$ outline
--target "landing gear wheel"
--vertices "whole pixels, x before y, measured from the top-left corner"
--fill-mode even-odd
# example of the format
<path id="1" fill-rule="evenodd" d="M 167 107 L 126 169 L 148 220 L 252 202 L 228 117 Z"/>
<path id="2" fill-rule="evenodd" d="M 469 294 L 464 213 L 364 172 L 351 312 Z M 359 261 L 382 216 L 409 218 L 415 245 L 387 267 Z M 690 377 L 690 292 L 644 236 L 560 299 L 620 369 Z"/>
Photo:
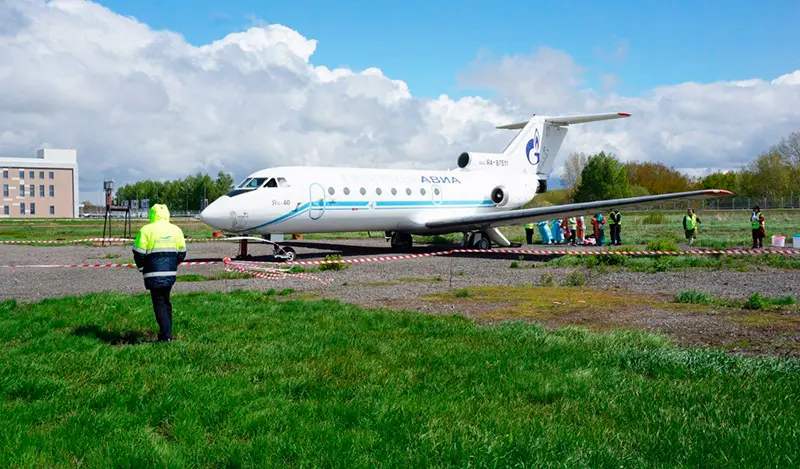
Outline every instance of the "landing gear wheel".
<path id="1" fill-rule="evenodd" d="M 283 254 L 284 254 L 286 258 L 286 262 L 294 262 L 296 259 L 296 252 L 293 248 L 289 247 L 284 247 L 283 250 Z"/>
<path id="2" fill-rule="evenodd" d="M 281 246 L 275 245 L 273 255 L 276 258 L 284 262 L 293 262 L 296 258 L 296 252 L 293 248 L 286 246 Z"/>
<path id="3" fill-rule="evenodd" d="M 412 247 L 413 241 L 411 234 L 400 232 L 396 232 L 392 234 L 391 241 L 391 247 L 394 249 L 407 249 Z"/>
<path id="4" fill-rule="evenodd" d="M 481 250 L 488 250 L 491 248 L 491 244 L 489 240 L 486 238 L 482 238 L 475 243 L 475 248 Z"/>

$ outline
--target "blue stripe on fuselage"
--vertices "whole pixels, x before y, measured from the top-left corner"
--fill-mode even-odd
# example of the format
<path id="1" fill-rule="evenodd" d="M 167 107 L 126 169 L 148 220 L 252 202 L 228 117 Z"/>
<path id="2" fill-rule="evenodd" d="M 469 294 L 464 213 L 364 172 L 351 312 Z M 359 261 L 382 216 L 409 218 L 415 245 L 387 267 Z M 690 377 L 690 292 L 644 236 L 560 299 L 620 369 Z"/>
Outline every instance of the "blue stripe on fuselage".
<path id="1" fill-rule="evenodd" d="M 483 200 L 479 201 L 444 201 L 437 203 L 430 201 L 375 201 L 375 210 L 385 209 L 390 210 L 413 208 L 434 208 L 441 207 L 474 208 L 494 206 L 494 203 L 490 200 Z M 293 218 L 306 212 L 311 208 L 318 208 L 322 210 L 351 210 L 354 208 L 369 207 L 370 202 L 366 201 L 330 201 L 328 202 L 318 202 L 306 203 L 294 210 L 267 222 L 249 229 L 257 229 L 266 226 L 282 222 Z"/>

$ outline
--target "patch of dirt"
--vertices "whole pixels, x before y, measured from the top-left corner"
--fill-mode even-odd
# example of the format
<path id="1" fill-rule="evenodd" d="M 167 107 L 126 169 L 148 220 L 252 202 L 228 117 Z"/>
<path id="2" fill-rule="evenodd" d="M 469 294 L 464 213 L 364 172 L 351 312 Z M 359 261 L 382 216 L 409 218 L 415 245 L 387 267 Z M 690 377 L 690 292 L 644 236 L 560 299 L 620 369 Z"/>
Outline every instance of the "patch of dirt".
<path id="1" fill-rule="evenodd" d="M 486 326 L 510 320 L 527 320 L 552 328 L 578 325 L 597 332 L 625 329 L 637 330 L 666 335 L 678 346 L 720 348 L 734 353 L 800 356 L 800 312 L 796 309 L 751 311 L 725 307 L 674 303 L 663 295 L 649 295 L 617 289 L 611 290 L 596 290 L 588 288 L 548 287 L 493 287 L 469 288 L 467 297 L 456 297 L 453 292 L 419 296 L 413 299 L 377 298 L 357 302 L 363 306 L 419 311 L 429 314 L 462 314 Z"/>

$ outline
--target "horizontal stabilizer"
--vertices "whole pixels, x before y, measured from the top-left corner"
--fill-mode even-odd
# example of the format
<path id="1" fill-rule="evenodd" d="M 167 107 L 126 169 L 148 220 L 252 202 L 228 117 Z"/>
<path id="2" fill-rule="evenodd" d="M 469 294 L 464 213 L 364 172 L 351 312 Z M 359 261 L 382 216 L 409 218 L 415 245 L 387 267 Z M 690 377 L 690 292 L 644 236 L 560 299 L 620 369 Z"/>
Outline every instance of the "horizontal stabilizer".
<path id="1" fill-rule="evenodd" d="M 572 124 L 576 124 L 600 121 L 614 119 L 630 117 L 631 113 L 620 112 L 616 113 L 612 113 L 587 115 L 544 117 L 544 122 L 561 126 L 567 126 Z M 500 126 L 496 129 L 518 130 L 523 129 L 528 122 L 527 121 Z"/>

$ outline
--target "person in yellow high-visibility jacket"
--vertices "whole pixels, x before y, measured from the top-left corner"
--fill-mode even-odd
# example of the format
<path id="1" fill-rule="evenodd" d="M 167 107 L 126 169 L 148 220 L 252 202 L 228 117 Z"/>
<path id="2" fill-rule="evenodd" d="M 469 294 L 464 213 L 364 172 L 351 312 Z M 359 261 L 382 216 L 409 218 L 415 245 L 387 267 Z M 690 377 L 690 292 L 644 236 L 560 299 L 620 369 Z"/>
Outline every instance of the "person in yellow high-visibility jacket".
<path id="1" fill-rule="evenodd" d="M 755 206 L 750 218 L 751 224 L 753 243 L 752 249 L 763 248 L 763 240 L 766 236 L 765 229 L 765 219 L 759 207 L 760 206 Z"/>
<path id="2" fill-rule="evenodd" d="M 154 311 L 160 330 L 158 337 L 159 341 L 172 342 L 172 306 L 169 298 L 171 289 L 176 280 L 178 266 L 184 261 L 186 254 L 186 243 L 182 230 L 169 222 L 170 216 L 168 208 L 162 204 L 156 204 L 150 209 L 149 216 L 150 223 L 141 228 L 134 243 L 133 252 L 135 262 L 138 270 L 143 273 L 144 285 L 146 289 L 150 291 Z"/>
<path id="3" fill-rule="evenodd" d="M 685 236 L 687 240 L 689 245 L 693 244 L 696 238 L 697 230 L 698 226 L 701 222 L 695 213 L 693 209 L 688 209 L 687 213 L 683 219 L 683 225 L 685 232 Z"/>
<path id="4" fill-rule="evenodd" d="M 535 230 L 536 224 L 534 223 L 529 223 L 524 225 L 525 232 L 526 234 L 526 239 L 528 245 L 533 244 L 534 228 Z"/>

